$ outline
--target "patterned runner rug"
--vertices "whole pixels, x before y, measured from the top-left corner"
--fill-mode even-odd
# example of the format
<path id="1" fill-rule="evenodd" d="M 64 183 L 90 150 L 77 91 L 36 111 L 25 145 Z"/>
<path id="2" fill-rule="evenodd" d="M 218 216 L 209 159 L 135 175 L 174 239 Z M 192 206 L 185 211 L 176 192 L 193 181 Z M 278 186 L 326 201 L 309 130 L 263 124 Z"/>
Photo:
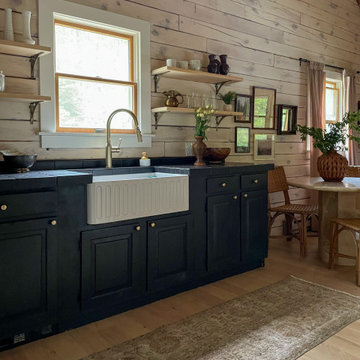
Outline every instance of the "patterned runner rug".
<path id="1" fill-rule="evenodd" d="M 142 336 L 118 345 L 85 358 L 87 360 L 246 360 L 291 360 L 296 359 L 342 329 L 349 324 L 360 318 L 360 298 L 291 277 L 274 284 L 245 295 L 186 318 L 178 322 L 164 326 Z"/>

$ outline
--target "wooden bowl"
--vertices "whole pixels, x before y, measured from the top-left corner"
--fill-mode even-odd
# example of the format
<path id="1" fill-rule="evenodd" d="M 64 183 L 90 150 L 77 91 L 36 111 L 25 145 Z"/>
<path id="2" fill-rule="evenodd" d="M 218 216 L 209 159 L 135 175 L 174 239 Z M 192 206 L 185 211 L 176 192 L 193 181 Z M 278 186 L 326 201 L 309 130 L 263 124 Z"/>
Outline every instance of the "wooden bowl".
<path id="1" fill-rule="evenodd" d="M 228 155 L 230 154 L 231 148 L 207 148 L 207 149 L 204 156 L 205 160 L 206 160 L 210 163 L 220 163 L 224 162 Z"/>

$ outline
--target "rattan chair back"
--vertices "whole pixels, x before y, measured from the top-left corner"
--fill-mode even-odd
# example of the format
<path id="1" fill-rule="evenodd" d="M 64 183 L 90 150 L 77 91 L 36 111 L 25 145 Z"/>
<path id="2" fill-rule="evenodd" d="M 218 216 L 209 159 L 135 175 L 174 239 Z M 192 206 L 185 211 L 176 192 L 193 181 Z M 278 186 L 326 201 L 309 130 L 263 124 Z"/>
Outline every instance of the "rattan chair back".
<path id="1" fill-rule="evenodd" d="M 282 166 L 278 166 L 280 167 L 277 167 L 273 170 L 268 171 L 268 193 L 283 192 L 284 194 L 285 204 L 289 204 L 290 200 L 288 192 L 289 188 L 286 177 L 284 169 Z"/>
<path id="2" fill-rule="evenodd" d="M 345 177 L 360 177 L 360 166 L 348 166 L 345 172 Z"/>

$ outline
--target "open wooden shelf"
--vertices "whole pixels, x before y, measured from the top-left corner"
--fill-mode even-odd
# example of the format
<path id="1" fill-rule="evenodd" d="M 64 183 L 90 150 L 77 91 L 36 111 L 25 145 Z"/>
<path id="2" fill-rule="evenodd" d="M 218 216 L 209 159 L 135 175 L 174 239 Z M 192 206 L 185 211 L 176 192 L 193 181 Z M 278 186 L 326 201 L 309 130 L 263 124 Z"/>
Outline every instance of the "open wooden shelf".
<path id="1" fill-rule="evenodd" d="M 18 93 L 0 92 L 0 100 L 5 101 L 26 102 L 30 103 L 35 102 L 42 102 L 51 101 L 51 97 L 49 96 L 45 96 L 29 94 Z"/>
<path id="2" fill-rule="evenodd" d="M 187 114 L 191 114 L 195 115 L 196 108 L 192 108 L 170 107 L 158 107 L 152 109 L 152 113 L 154 113 L 155 119 L 155 129 L 157 129 L 157 127 L 159 120 L 160 114 L 168 113 Z M 216 125 L 219 126 L 221 122 L 225 117 L 230 116 L 240 116 L 244 114 L 241 112 L 229 111 L 219 110 L 215 110 L 213 114 L 211 115 L 216 117 Z"/>
<path id="3" fill-rule="evenodd" d="M 2 40 L 1 38 L 0 43 L 0 53 L 11 55 L 29 57 L 46 55 L 51 53 L 51 48 L 37 45 L 30 45 L 25 43 L 14 41 Z"/>
<path id="4" fill-rule="evenodd" d="M 234 76 L 226 75 L 215 74 L 202 71 L 198 71 L 194 70 L 177 68 L 175 67 L 165 66 L 160 68 L 159 68 L 152 71 L 152 75 L 155 76 L 155 75 L 175 79 L 206 83 L 213 84 L 225 82 L 228 84 L 233 83 L 239 82 L 243 81 L 243 78 Z"/>

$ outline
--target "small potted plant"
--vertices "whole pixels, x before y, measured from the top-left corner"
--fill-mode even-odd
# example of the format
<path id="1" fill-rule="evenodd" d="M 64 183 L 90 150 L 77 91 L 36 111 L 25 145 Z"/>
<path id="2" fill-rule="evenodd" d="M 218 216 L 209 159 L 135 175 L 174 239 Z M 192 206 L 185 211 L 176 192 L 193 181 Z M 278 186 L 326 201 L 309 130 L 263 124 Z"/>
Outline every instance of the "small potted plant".
<path id="1" fill-rule="evenodd" d="M 194 165 L 197 166 L 204 166 L 205 164 L 203 157 L 207 148 L 203 140 L 207 139 L 206 132 L 209 127 L 210 118 L 214 111 L 212 105 L 208 105 L 204 108 L 201 107 L 195 110 L 195 121 L 196 119 L 195 128 L 195 133 L 194 138 L 195 136 L 196 141 L 193 145 L 193 152 L 197 159 Z"/>
<path id="2" fill-rule="evenodd" d="M 235 98 L 236 94 L 235 92 L 230 91 L 225 94 L 219 94 L 219 95 L 221 99 L 224 103 L 224 105 L 223 109 L 226 111 L 233 111 L 233 105 L 232 103 Z"/>
<path id="3" fill-rule="evenodd" d="M 360 128 L 359 124 L 360 120 L 360 111 L 346 113 L 342 121 L 329 124 L 327 129 L 316 128 L 298 125 L 296 129 L 300 132 L 302 141 L 306 140 L 307 134 L 313 138 L 313 146 L 321 151 L 322 155 L 317 159 L 317 167 L 320 175 L 325 181 L 336 182 L 341 182 L 344 178 L 346 169 L 348 165 L 347 159 L 343 156 L 337 153 L 337 151 L 343 151 L 347 150 L 346 145 L 347 138 L 360 144 L 360 137 L 351 133 L 351 130 L 360 133 Z"/>

